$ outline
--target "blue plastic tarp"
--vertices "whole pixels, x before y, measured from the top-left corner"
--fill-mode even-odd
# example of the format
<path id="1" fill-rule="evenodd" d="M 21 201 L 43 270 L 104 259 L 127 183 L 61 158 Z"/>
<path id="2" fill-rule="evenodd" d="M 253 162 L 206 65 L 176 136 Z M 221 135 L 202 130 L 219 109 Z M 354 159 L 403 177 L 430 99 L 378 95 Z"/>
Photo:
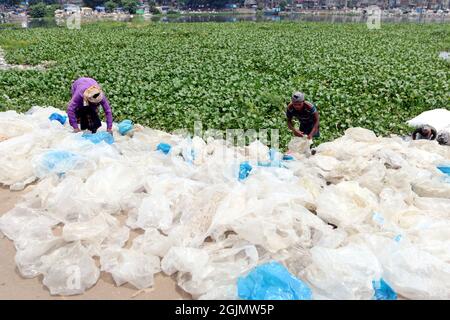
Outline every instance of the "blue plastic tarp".
<path id="1" fill-rule="evenodd" d="M 95 144 L 97 144 L 103 141 L 109 144 L 113 144 L 114 143 L 114 139 L 112 135 L 110 133 L 102 131 L 103 132 L 91 133 L 85 133 L 81 136 L 84 138 Z"/>
<path id="2" fill-rule="evenodd" d="M 238 295 L 241 299 L 250 300 L 312 300 L 312 291 L 307 285 L 297 278 L 292 275 L 282 264 L 275 262 L 266 263 L 255 268 L 247 275 L 238 279 Z"/>
<path id="3" fill-rule="evenodd" d="M 57 113 L 53 113 L 49 116 L 49 120 L 52 121 L 54 120 L 59 122 L 63 125 L 64 125 L 67 119 L 67 117 Z"/>
<path id="4" fill-rule="evenodd" d="M 127 134 L 127 133 L 133 129 L 133 125 L 132 121 L 127 119 L 128 120 L 124 120 L 118 124 L 118 129 L 120 134 L 123 135 Z"/>

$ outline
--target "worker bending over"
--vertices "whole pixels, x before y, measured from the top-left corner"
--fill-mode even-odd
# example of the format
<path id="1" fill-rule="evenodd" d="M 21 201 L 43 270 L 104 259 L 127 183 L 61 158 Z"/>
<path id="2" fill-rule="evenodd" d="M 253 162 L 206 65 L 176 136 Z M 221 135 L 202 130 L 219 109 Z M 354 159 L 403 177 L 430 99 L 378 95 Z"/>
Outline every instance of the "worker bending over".
<path id="1" fill-rule="evenodd" d="M 286 113 L 288 128 L 293 132 L 295 136 L 301 137 L 305 136 L 309 139 L 320 136 L 319 127 L 319 114 L 315 105 L 309 102 L 305 101 L 304 94 L 300 92 L 297 92 L 293 94 L 291 101 L 288 105 Z M 295 128 L 292 120 L 295 116 L 299 122 L 299 129 Z"/>
<path id="2" fill-rule="evenodd" d="M 81 130 L 88 130 L 95 134 L 99 127 L 101 127 L 101 121 L 98 112 L 98 106 L 101 105 L 105 114 L 107 126 L 107 131 L 112 134 L 113 117 L 110 105 L 98 83 L 93 78 L 86 78 L 82 77 L 73 82 L 71 90 L 72 97 L 68 105 L 67 112 L 70 124 L 74 129 L 75 132 L 79 132 L 81 126 Z"/>
<path id="3" fill-rule="evenodd" d="M 419 127 L 412 133 L 412 139 L 415 140 L 422 139 L 431 140 L 435 140 L 437 135 L 436 129 L 433 127 L 429 125 L 423 125 Z"/>

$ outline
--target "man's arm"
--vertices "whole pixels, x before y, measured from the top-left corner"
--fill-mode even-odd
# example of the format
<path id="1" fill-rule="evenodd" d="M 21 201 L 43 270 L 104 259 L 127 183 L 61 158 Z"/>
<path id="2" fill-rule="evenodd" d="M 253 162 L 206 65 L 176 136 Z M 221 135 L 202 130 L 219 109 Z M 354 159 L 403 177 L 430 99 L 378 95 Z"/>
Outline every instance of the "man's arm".
<path id="1" fill-rule="evenodd" d="M 318 111 L 317 110 L 314 114 L 314 125 L 312 130 L 308 136 L 308 139 L 312 139 L 312 138 L 318 131 L 319 126 L 319 122 L 320 120 Z"/>
<path id="2" fill-rule="evenodd" d="M 295 135 L 301 137 L 303 137 L 303 133 L 295 128 L 293 123 L 292 121 L 292 117 L 288 117 L 287 119 L 287 123 L 288 127 L 294 134 Z"/>
<path id="3" fill-rule="evenodd" d="M 415 140 L 417 139 L 417 134 L 420 133 L 421 129 L 422 128 L 416 128 L 414 132 L 412 134 L 412 139 Z"/>
<path id="4" fill-rule="evenodd" d="M 435 128 L 432 128 L 431 131 L 431 135 L 430 140 L 435 140 L 437 136 L 437 132 Z"/>
<path id="5" fill-rule="evenodd" d="M 286 111 L 287 123 L 289 129 L 293 132 L 295 136 L 302 137 L 303 137 L 303 133 L 295 128 L 293 122 L 292 123 L 293 116 L 289 113 L 291 105 L 291 103 L 290 102 Z"/>

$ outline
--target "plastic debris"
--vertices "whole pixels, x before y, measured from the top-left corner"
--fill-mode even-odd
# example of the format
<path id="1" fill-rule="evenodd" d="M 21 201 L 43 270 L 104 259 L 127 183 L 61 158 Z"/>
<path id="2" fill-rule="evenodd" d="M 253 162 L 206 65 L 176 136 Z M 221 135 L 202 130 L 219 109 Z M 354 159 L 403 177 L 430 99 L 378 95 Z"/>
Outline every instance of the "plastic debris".
<path id="1" fill-rule="evenodd" d="M 372 283 L 374 291 L 374 298 L 377 300 L 397 300 L 397 295 L 391 287 L 381 278 L 380 280 L 376 281 L 372 281 Z"/>
<path id="2" fill-rule="evenodd" d="M 85 162 L 83 158 L 71 152 L 66 151 L 62 150 L 53 150 L 45 153 L 39 156 L 35 159 L 34 164 L 35 173 L 37 177 L 42 178 L 52 173 L 59 175 L 61 175 L 73 169 L 81 167 Z"/>
<path id="3" fill-rule="evenodd" d="M 159 151 L 163 152 L 164 154 L 168 154 L 170 152 L 171 148 L 171 146 L 169 144 L 165 143 L 159 143 L 157 146 L 156 150 Z"/>
<path id="4" fill-rule="evenodd" d="M 254 269 L 247 275 L 238 279 L 238 294 L 240 298 L 247 300 L 312 300 L 312 292 L 310 288 L 300 280 L 296 278 L 282 265 L 276 262 L 271 262 L 259 266 Z"/>
<path id="5" fill-rule="evenodd" d="M 132 129 L 133 131 L 133 124 L 131 120 L 124 120 L 118 124 L 118 128 L 119 132 L 121 135 L 125 135 L 131 131 Z"/>
<path id="6" fill-rule="evenodd" d="M 114 144 L 102 143 L 94 144 L 74 133 L 67 126 L 53 125 L 48 118 L 53 113 L 64 113 L 59 109 L 34 107 L 24 115 L 11 111 L 0 112 L 0 135 L 7 138 L 0 143 L 0 183 L 18 191 L 34 181 L 33 187 L 14 208 L 0 217 L 0 233 L 15 242 L 17 268 L 22 276 L 43 279 L 51 294 L 80 294 L 94 285 L 100 270 L 110 273 L 117 285 L 128 283 L 137 288 L 152 287 L 154 274 L 162 271 L 173 276 L 179 287 L 196 299 L 239 299 L 238 280 L 266 261 L 281 261 L 289 273 L 305 281 L 316 299 L 374 299 L 375 291 L 371 281 L 383 279 L 399 297 L 406 299 L 450 299 L 450 241 L 449 237 L 450 185 L 440 167 L 447 171 L 450 148 L 428 140 L 408 141 L 398 137 L 377 137 L 371 130 L 350 127 L 341 138 L 318 145 L 314 156 L 310 156 L 309 140 L 293 138 L 299 148 L 289 153 L 294 159 L 285 162 L 282 153 L 257 140 L 244 147 L 235 147 L 221 139 L 181 136 L 135 125 L 133 140 L 119 137 Z M 54 151 L 62 151 L 68 155 L 48 162 L 42 160 Z M 130 240 L 131 230 L 144 232 L 132 241 L 131 247 L 123 248 Z M 118 223 L 117 215 L 126 215 L 125 224 Z M 245 183 L 238 183 L 240 165 Z M 258 163 L 270 164 L 260 168 Z M 163 148 L 156 147 L 164 140 Z M 97 266 L 95 257 L 101 257 Z M 275 292 L 268 290 L 267 297 Z"/>
<path id="7" fill-rule="evenodd" d="M 63 125 L 64 125 L 67 119 L 67 116 L 60 115 L 59 113 L 53 113 L 49 116 L 49 120 L 53 121 L 54 120 L 55 120 L 62 124 Z"/>
<path id="8" fill-rule="evenodd" d="M 285 154 L 282 159 L 285 161 L 291 161 L 296 159 L 291 155 Z"/>
<path id="9" fill-rule="evenodd" d="M 424 125 L 429 125 L 435 128 L 438 132 L 444 129 L 449 126 L 450 122 L 450 110 L 442 109 L 436 109 L 432 110 L 429 110 L 422 113 L 416 117 L 406 122 L 413 127 L 418 127 Z"/>
<path id="10" fill-rule="evenodd" d="M 111 134 L 107 132 L 101 131 L 102 132 L 92 133 L 83 133 L 82 137 L 87 140 L 95 144 L 97 144 L 103 142 L 107 143 L 108 144 L 112 144 L 114 143 L 114 139 L 112 135 Z"/>
<path id="11" fill-rule="evenodd" d="M 376 212 L 375 212 L 372 217 L 373 220 L 380 225 L 383 225 L 384 221 L 384 219 L 382 215 L 380 213 Z"/>
<path id="12" fill-rule="evenodd" d="M 439 53 L 439 58 L 443 59 L 444 60 L 450 61 L 450 53 L 445 51 L 443 51 Z"/>
<path id="13" fill-rule="evenodd" d="M 239 167 L 239 177 L 238 177 L 240 181 L 246 179 L 249 175 L 252 169 L 252 166 L 247 162 L 242 162 Z"/>
<path id="14" fill-rule="evenodd" d="M 100 258 L 101 260 L 102 270 L 111 273 L 115 282 L 119 286 L 127 282 L 128 282 L 138 289 L 143 289 L 153 286 L 154 282 L 154 274 L 160 272 L 160 261 L 158 257 L 150 255 L 146 255 L 139 251 L 117 248 L 112 248 L 104 251 L 103 252 Z"/>

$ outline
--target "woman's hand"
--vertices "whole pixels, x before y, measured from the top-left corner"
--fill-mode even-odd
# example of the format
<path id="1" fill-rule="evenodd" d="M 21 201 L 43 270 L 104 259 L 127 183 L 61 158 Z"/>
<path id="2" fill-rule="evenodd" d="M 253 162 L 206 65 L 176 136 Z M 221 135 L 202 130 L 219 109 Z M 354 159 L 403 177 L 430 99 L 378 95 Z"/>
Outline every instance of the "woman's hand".
<path id="1" fill-rule="evenodd" d="M 74 128 L 74 133 L 77 133 L 81 131 L 79 128 Z"/>
<path id="2" fill-rule="evenodd" d="M 108 129 L 107 132 L 111 134 L 112 136 L 113 134 L 113 133 L 112 129 Z"/>
<path id="3" fill-rule="evenodd" d="M 313 136 L 311 135 L 313 134 L 309 134 L 307 137 L 307 139 L 311 140 Z"/>

